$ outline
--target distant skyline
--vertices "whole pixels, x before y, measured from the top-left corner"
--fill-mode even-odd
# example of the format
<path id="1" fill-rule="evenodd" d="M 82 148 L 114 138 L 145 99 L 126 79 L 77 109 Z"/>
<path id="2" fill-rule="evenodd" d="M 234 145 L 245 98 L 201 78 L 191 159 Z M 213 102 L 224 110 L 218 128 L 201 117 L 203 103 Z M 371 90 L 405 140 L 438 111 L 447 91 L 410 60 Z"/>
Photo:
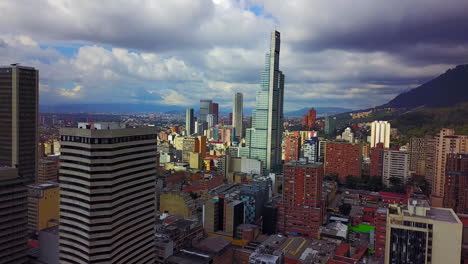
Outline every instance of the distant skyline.
<path id="1" fill-rule="evenodd" d="M 285 112 L 308 107 L 344 107 L 354 109 L 363 109 L 385 103 L 401 92 L 417 86 L 435 77 L 456 65 L 468 63 L 468 0 L 407 0 L 384 1 L 360 0 L 356 1 L 340 0 L 333 1 L 231 0 L 123 1 L 110 0 L 102 1 L 30 0 L 30 1 L 0 1 L 0 66 L 15 63 L 36 67 L 40 72 L 40 104 L 137 103 L 198 108 L 200 99 L 211 99 L 220 103 L 221 109 L 232 108 L 232 96 L 237 92 L 244 93 L 244 107 L 251 108 L 255 106 L 255 93 L 260 87 L 260 76 L 270 32 L 276 28 L 282 35 L 281 67 L 286 76 L 285 85 Z"/>

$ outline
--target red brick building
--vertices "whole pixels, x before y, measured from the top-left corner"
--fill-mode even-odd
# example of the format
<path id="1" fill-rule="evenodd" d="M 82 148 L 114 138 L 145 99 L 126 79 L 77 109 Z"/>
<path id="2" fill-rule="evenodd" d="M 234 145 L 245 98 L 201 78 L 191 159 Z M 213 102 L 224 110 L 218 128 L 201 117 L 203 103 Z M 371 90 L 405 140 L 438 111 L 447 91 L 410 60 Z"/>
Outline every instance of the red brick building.
<path id="1" fill-rule="evenodd" d="M 377 177 L 381 179 L 382 178 L 383 162 L 384 150 L 383 143 L 378 143 L 375 148 L 371 148 L 370 155 L 370 162 L 371 160 L 370 169 L 370 176 L 373 177 Z"/>
<path id="2" fill-rule="evenodd" d="M 457 213 L 462 214 L 468 214 L 468 154 L 461 154 L 449 153 L 447 154 L 446 171 L 444 202 L 444 207 L 451 208 Z"/>
<path id="3" fill-rule="evenodd" d="M 299 160 L 300 154 L 301 142 L 301 138 L 299 134 L 295 132 L 293 135 L 287 135 L 285 138 L 285 163 L 292 161 L 294 161 Z"/>
<path id="4" fill-rule="evenodd" d="M 337 174 L 341 182 L 346 180 L 346 176 L 351 175 L 357 177 L 361 177 L 361 165 L 362 159 L 361 150 L 361 146 L 357 144 L 353 144 L 340 142 L 327 142 L 325 152 L 325 175 L 330 175 Z"/>
<path id="5" fill-rule="evenodd" d="M 315 124 L 316 118 L 316 110 L 313 108 L 311 108 L 308 112 L 308 113 L 303 116 L 301 121 L 302 126 L 307 128 L 308 130 L 312 130 Z"/>
<path id="6" fill-rule="evenodd" d="M 294 235 L 298 235 L 316 238 L 319 238 L 319 228 L 323 220 L 322 184 L 323 180 L 323 165 L 319 163 L 312 164 L 296 162 L 285 163 L 283 171 L 283 201 L 278 207 L 279 216 L 278 217 L 278 231 Z"/>
<path id="7" fill-rule="evenodd" d="M 388 208 L 378 208 L 375 215 L 376 216 L 375 223 L 376 221 L 375 240 L 375 257 L 378 258 L 383 258 L 385 253 L 386 234 L 387 212 Z"/>

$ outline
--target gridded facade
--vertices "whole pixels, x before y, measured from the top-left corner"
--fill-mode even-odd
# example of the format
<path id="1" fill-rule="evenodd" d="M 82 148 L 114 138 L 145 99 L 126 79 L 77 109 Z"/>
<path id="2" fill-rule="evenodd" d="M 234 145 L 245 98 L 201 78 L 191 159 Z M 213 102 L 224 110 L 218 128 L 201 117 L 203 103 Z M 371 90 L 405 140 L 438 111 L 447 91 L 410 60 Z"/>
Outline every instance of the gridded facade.
<path id="1" fill-rule="evenodd" d="M 391 178 L 395 178 L 398 179 L 400 184 L 405 184 L 410 177 L 409 164 L 409 152 L 390 150 L 384 150 L 382 175 L 383 173 L 383 184 L 389 188 L 391 184 Z"/>
<path id="2" fill-rule="evenodd" d="M 27 254 L 27 190 L 24 184 L 25 180 L 19 177 L 16 169 L 5 167 L 0 167 L 0 264 L 19 264 L 28 263 Z"/>
<path id="3" fill-rule="evenodd" d="M 59 237 L 60 263 L 74 264 L 79 263 L 153 263 L 155 256 L 155 232 L 156 188 L 156 131 L 151 128 L 116 129 L 104 130 L 69 128 L 61 128 L 60 202 L 60 224 Z"/>
<path id="4" fill-rule="evenodd" d="M 37 168 L 37 155 L 38 137 L 37 133 L 38 111 L 38 71 L 34 68 L 15 65 L 8 67 L 0 67 L 0 166 L 8 166 L 18 168 L 18 174 L 22 177 L 26 177 L 32 182 L 35 180 Z"/>
<path id="5" fill-rule="evenodd" d="M 307 237 L 319 238 L 319 228 L 322 223 L 323 219 L 322 185 L 323 179 L 323 163 L 301 163 L 296 161 L 284 164 L 283 175 L 283 201 L 279 206 L 278 231 L 296 235 L 309 236 Z"/>
<path id="6" fill-rule="evenodd" d="M 341 182 L 345 180 L 346 176 L 351 175 L 357 177 L 361 177 L 361 165 L 362 155 L 361 153 L 362 149 L 360 145 L 356 144 L 333 142 L 327 142 L 325 152 L 325 175 L 330 175 L 337 174 Z"/>
<path id="7" fill-rule="evenodd" d="M 232 120 L 232 124 L 235 129 L 235 136 L 241 138 L 243 133 L 243 94 L 241 93 L 236 93 L 234 96 L 233 105 Z"/>
<path id="8" fill-rule="evenodd" d="M 444 203 L 444 207 L 452 208 L 456 213 L 463 214 L 468 214 L 468 153 L 459 154 L 451 153 L 447 155 L 446 181 L 445 188 Z"/>
<path id="9" fill-rule="evenodd" d="M 247 157 L 261 160 L 265 171 L 276 170 L 281 163 L 281 149 L 283 118 L 284 77 L 284 75 L 279 69 L 280 37 L 280 33 L 276 31 L 272 33 L 270 53 L 266 54 L 265 61 L 265 68 L 261 75 L 261 90 L 257 92 L 256 101 L 256 106 L 252 116 L 252 127 L 246 131 L 246 150 L 240 152 Z"/>
<path id="10" fill-rule="evenodd" d="M 297 134 L 292 134 L 294 135 L 290 135 L 286 136 L 285 141 L 285 146 L 286 144 L 285 151 L 285 160 L 284 158 L 285 163 L 292 161 L 296 161 L 299 160 L 300 155 L 301 143 L 301 137 Z"/>
<path id="11" fill-rule="evenodd" d="M 319 161 L 319 151 L 318 153 L 319 147 L 319 141 L 317 137 L 313 137 L 310 139 L 308 139 L 304 141 L 303 148 L 303 155 L 310 163 L 314 163 L 318 161 Z"/>
<path id="12" fill-rule="evenodd" d="M 36 183 L 40 184 L 52 181 L 53 182 L 57 182 L 58 180 L 58 164 L 56 161 L 48 160 L 40 160 L 38 164 L 38 174 L 37 178 Z"/>

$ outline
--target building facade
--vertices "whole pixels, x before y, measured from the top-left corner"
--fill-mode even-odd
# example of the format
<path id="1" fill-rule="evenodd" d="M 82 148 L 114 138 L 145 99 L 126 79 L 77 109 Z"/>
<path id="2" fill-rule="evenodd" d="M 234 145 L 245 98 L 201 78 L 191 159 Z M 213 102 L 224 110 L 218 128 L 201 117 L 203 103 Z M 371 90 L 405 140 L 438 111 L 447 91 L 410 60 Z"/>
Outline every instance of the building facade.
<path id="1" fill-rule="evenodd" d="M 345 181 L 347 175 L 358 177 L 362 176 L 361 175 L 361 164 L 362 158 L 360 145 L 356 144 L 345 143 L 339 142 L 327 142 L 325 152 L 325 163 L 324 165 L 325 175 L 329 176 L 336 174 L 339 178 L 340 181 Z"/>
<path id="2" fill-rule="evenodd" d="M 17 169 L 9 167 L 0 167 L 0 252 L 0 264 L 23 264 L 28 263 L 27 252 L 27 191 L 24 178 L 18 177 L 18 173 Z"/>
<path id="3" fill-rule="evenodd" d="M 239 138 L 241 138 L 243 133 L 243 94 L 238 92 L 239 93 L 235 93 L 233 102 L 232 123 L 233 128 L 234 126 L 235 132 L 235 136 Z"/>
<path id="4" fill-rule="evenodd" d="M 58 162 L 50 160 L 41 159 L 38 163 L 38 170 L 36 183 L 40 184 L 48 182 L 58 182 Z"/>
<path id="5" fill-rule="evenodd" d="M 432 183 L 431 204 L 434 206 L 442 207 L 443 204 L 446 173 L 447 155 L 450 153 L 461 153 L 468 152 L 468 136 L 463 135 L 455 135 L 455 131 L 453 129 L 449 129 L 443 128 L 438 135 L 436 135 L 435 161 L 434 166 L 435 171 L 434 176 Z"/>
<path id="6" fill-rule="evenodd" d="M 456 153 L 451 153 L 447 155 L 445 187 L 444 203 L 444 207 L 451 208 L 458 214 L 468 214 L 468 153 L 463 153 L 454 154 Z"/>
<path id="7" fill-rule="evenodd" d="M 246 147 L 241 151 L 241 155 L 251 158 L 255 158 L 261 160 L 264 167 L 265 171 L 277 170 L 281 164 L 281 145 L 282 139 L 283 117 L 284 78 L 284 74 L 279 69 L 280 41 L 280 32 L 274 31 L 271 36 L 271 44 L 270 51 L 265 58 L 265 68 L 261 76 L 261 90 L 257 92 L 256 99 L 256 106 L 252 116 L 252 127 L 246 131 Z"/>
<path id="8" fill-rule="evenodd" d="M 319 161 L 319 141 L 317 137 L 312 137 L 312 138 L 305 140 L 303 146 L 303 157 L 306 158 L 309 163 L 314 163 Z"/>
<path id="9" fill-rule="evenodd" d="M 45 183 L 39 184 L 28 185 L 28 228 L 30 233 L 34 233 L 43 229 L 54 226 L 58 224 L 59 216 L 59 187 L 58 183 Z"/>
<path id="10" fill-rule="evenodd" d="M 185 124 L 186 134 L 189 136 L 195 133 L 195 124 L 194 111 L 192 108 L 188 108 L 187 110 L 186 108 L 186 126 Z"/>
<path id="11" fill-rule="evenodd" d="M 410 177 L 409 162 L 409 152 L 392 150 L 384 150 L 383 161 L 382 173 L 383 179 L 383 184 L 388 187 L 391 187 L 392 178 L 398 179 L 399 183 L 404 185 Z"/>
<path id="12" fill-rule="evenodd" d="M 77 128 L 61 128 L 60 203 L 59 249 L 60 263 L 136 263 L 153 263 L 155 256 L 155 237 L 156 185 L 156 130 L 152 128 L 127 128 L 114 124 L 106 124 L 104 129 L 99 129 L 93 124 L 82 124 Z"/>
<path id="13" fill-rule="evenodd" d="M 322 184 L 323 180 L 323 163 L 308 163 L 295 161 L 284 164 L 283 173 L 283 201 L 278 207 L 278 224 L 277 222 L 278 231 L 293 235 L 299 235 L 316 238 L 319 238 L 319 229 L 322 223 L 323 219 Z"/>
<path id="14" fill-rule="evenodd" d="M 383 143 L 385 149 L 388 149 L 390 146 L 390 133 L 391 127 L 389 122 L 387 121 L 375 121 L 371 123 L 371 148 L 376 146 L 379 143 Z"/>
<path id="15" fill-rule="evenodd" d="M 28 178 L 31 182 L 35 181 L 37 169 L 38 123 L 39 72 L 34 68 L 12 64 L 11 66 L 5 67 L 0 67 L 0 162 L 0 166 L 7 166 L 17 168 L 19 176 Z"/>
<path id="16" fill-rule="evenodd" d="M 388 217 L 387 216 L 385 255 L 385 264 L 402 263 L 460 263 L 461 256 L 462 234 L 462 223 L 452 209 L 430 207 L 426 201 L 410 200 L 406 209 L 400 206 L 390 206 Z"/>
<path id="17" fill-rule="evenodd" d="M 287 135 L 285 138 L 285 160 L 284 158 L 285 163 L 292 161 L 296 161 L 299 160 L 300 156 L 301 144 L 301 138 L 298 133 L 294 133 L 294 134 Z"/>

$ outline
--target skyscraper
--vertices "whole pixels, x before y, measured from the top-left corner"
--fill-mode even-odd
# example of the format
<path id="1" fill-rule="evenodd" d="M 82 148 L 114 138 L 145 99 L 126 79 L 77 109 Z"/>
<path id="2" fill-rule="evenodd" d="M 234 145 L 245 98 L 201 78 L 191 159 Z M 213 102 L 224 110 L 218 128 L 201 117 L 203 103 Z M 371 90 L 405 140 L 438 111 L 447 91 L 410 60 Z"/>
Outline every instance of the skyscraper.
<path id="1" fill-rule="evenodd" d="M 25 179 L 18 177 L 17 169 L 9 167 L 0 167 L 0 252 L 0 264 L 18 264 L 29 263 L 27 256 L 27 223 L 28 219 L 27 214 L 27 190 L 25 184 Z"/>
<path id="2" fill-rule="evenodd" d="M 192 135 L 195 131 L 194 132 L 195 127 L 194 112 L 195 111 L 191 108 L 187 108 L 186 111 L 186 134 L 188 135 Z"/>
<path id="3" fill-rule="evenodd" d="M 253 112 L 252 123 L 252 127 L 246 131 L 246 146 L 241 152 L 242 156 L 258 159 L 262 161 L 265 171 L 277 170 L 281 162 L 281 147 L 282 137 L 283 115 L 284 79 L 284 75 L 279 69 L 280 41 L 280 32 L 274 31 L 271 35 L 271 42 L 270 53 L 266 54 L 265 61 L 265 68 L 261 75 L 261 90 L 257 92 L 256 99 L 256 107 Z"/>
<path id="4" fill-rule="evenodd" d="M 207 122 L 207 115 L 211 113 L 212 113 L 212 100 L 200 100 L 200 108 L 198 121 L 201 122 Z"/>
<path id="5" fill-rule="evenodd" d="M 78 263 L 155 263 L 155 248 L 156 172 L 156 130 L 152 128 L 127 128 L 111 123 L 79 123 L 79 128 L 61 128 L 60 200 L 59 252 L 60 262 L 65 264 Z"/>
<path id="6" fill-rule="evenodd" d="M 384 148 L 387 149 L 390 147 L 390 125 L 391 124 L 386 121 L 373 121 L 371 125 L 371 143 L 370 147 L 377 147 L 375 146 L 379 143 L 383 143 L 384 144 Z"/>
<path id="7" fill-rule="evenodd" d="M 232 124 L 235 129 L 235 136 L 240 138 L 241 136 L 242 138 L 243 126 L 243 94 L 241 93 L 236 93 L 234 96 L 233 105 L 233 109 Z"/>
<path id="8" fill-rule="evenodd" d="M 37 158 L 38 134 L 37 130 L 38 122 L 38 87 L 39 79 L 37 70 L 33 68 L 13 64 L 10 66 L 0 68 L 0 166 L 8 166 L 17 168 L 20 177 L 26 177 L 33 181 L 35 180 L 37 168 Z"/>
<path id="9" fill-rule="evenodd" d="M 446 175 L 446 169 L 447 155 L 450 153 L 463 153 L 468 152 L 468 136 L 464 135 L 455 135 L 455 131 L 452 129 L 443 128 L 438 135 L 436 135 L 435 161 L 434 166 L 435 171 L 434 176 L 432 183 L 431 203 L 433 206 L 442 207 L 443 203 L 444 194 L 444 190 Z"/>
<path id="10" fill-rule="evenodd" d="M 336 117 L 327 116 L 325 119 L 325 126 L 324 130 L 325 134 L 329 135 L 333 135 L 335 133 L 336 129 Z"/>

